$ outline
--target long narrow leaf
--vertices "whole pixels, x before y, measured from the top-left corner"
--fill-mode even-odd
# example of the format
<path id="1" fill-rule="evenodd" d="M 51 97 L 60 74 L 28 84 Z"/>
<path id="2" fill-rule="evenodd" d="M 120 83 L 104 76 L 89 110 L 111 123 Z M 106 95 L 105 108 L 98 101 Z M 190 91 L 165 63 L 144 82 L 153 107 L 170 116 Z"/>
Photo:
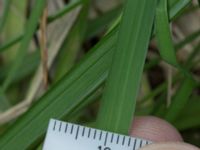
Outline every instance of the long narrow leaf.
<path id="1" fill-rule="evenodd" d="M 175 120 L 177 116 L 178 116 L 186 102 L 194 87 L 195 86 L 194 81 L 192 78 L 192 75 L 183 67 L 178 64 L 176 57 L 176 53 L 171 36 L 170 28 L 169 26 L 168 15 L 167 2 L 166 0 L 160 0 L 157 8 L 156 15 L 156 36 L 158 43 L 158 45 L 160 50 L 160 54 L 163 59 L 170 64 L 176 67 L 184 76 L 184 80 L 183 84 L 180 88 L 178 92 L 176 94 L 173 99 L 173 102 L 169 108 L 166 115 L 166 119 L 169 121 L 171 121 Z"/>
<path id="2" fill-rule="evenodd" d="M 4 11 L 0 21 L 0 34 L 2 31 L 8 16 L 10 6 L 11 0 L 4 0 L 3 4 L 4 2 Z"/>
<path id="3" fill-rule="evenodd" d="M 183 7 L 184 8 L 190 4 L 191 4 L 192 0 L 169 0 L 169 4 L 170 2 L 174 4 L 170 7 L 172 8 L 169 12 L 169 14 L 170 18 L 174 18 L 182 12 L 181 10 L 180 12 L 180 7 L 183 11 Z"/>
<path id="4" fill-rule="evenodd" d="M 118 7 L 111 10 L 94 19 L 89 20 L 89 21 L 86 33 L 86 38 L 90 38 L 99 33 L 103 31 L 107 26 L 113 22 L 116 17 L 120 14 L 121 10 L 121 6 L 118 6 Z"/>
<path id="5" fill-rule="evenodd" d="M 0 46 L 0 52 L 2 52 L 8 49 L 8 48 L 13 46 L 20 41 L 21 41 L 22 37 L 21 34 L 20 36 L 16 36 L 18 37 L 12 39 L 9 41 L 5 43 Z"/>
<path id="6" fill-rule="evenodd" d="M 20 65 L 20 68 L 24 68 L 14 76 L 12 82 L 15 83 L 23 79 L 35 71 L 39 64 L 40 60 L 40 55 L 38 50 L 36 50 L 36 51 L 30 54 L 28 54 L 26 55 L 24 60 L 22 61 L 25 62 Z M 6 77 L 7 77 L 9 73 L 9 69 L 11 69 L 13 64 L 12 62 L 0 68 L 0 73 L 1 71 L 0 78 L 0 82 L 4 81 Z"/>
<path id="7" fill-rule="evenodd" d="M 199 117 L 200 111 L 200 98 L 199 96 L 197 97 L 192 97 L 191 96 L 190 101 L 187 102 L 187 104 L 183 110 L 181 114 L 174 123 L 175 126 L 180 130 L 185 130 L 198 127 L 200 126 L 200 121 Z"/>
<path id="8" fill-rule="evenodd" d="M 28 48 L 30 42 L 37 27 L 37 24 L 41 14 L 42 14 L 42 11 L 45 6 L 46 2 L 46 0 L 41 0 L 43 1 L 37 0 L 33 9 L 34 10 L 31 15 L 30 19 L 28 21 L 27 26 L 26 24 L 25 35 L 23 37 L 22 42 L 18 50 L 18 53 L 15 64 L 13 66 L 8 76 L 3 84 L 3 90 L 5 91 L 9 86 L 12 81 L 15 74 L 20 68 L 19 67 L 22 62 Z"/>
<path id="9" fill-rule="evenodd" d="M 158 45 L 160 49 L 160 54 L 163 59 L 170 64 L 171 64 L 177 67 L 178 65 L 178 63 L 176 59 L 176 56 L 174 48 L 172 44 L 173 43 L 171 37 L 171 35 L 169 27 L 168 18 L 167 1 L 165 0 L 160 0 L 159 4 L 157 8 L 156 19 L 156 36 L 158 43 Z"/>
<path id="10" fill-rule="evenodd" d="M 98 126 L 103 129 L 121 133 L 128 134 L 129 129 L 132 120 L 136 102 L 138 91 L 140 86 L 140 82 L 142 74 L 147 51 L 152 29 L 154 18 L 154 14 L 156 7 L 156 0 L 134 0 L 128 0 L 125 5 L 125 9 L 120 26 L 118 38 L 115 51 L 112 65 L 104 95 L 102 102 L 101 108 L 99 114 L 98 122 Z"/>
<path id="11" fill-rule="evenodd" d="M 175 46 L 177 50 L 178 49 L 179 49 L 183 47 L 187 44 L 193 41 L 200 36 L 200 30 L 198 30 L 196 31 L 190 35 L 188 36 Z"/>
<path id="12" fill-rule="evenodd" d="M 78 1 L 73 1 L 71 2 L 67 5 L 61 10 L 60 10 L 54 14 L 50 16 L 48 16 L 48 23 L 52 23 L 53 22 L 61 17 L 62 17 L 73 9 L 77 7 L 84 2 L 82 1 L 84 0 L 76 0 Z M 23 35 L 24 34 L 20 35 L 9 41 L 3 45 L 0 46 L 0 52 L 2 52 L 6 50 L 7 49 L 20 41 L 21 41 L 22 37 L 23 39 Z"/>
<path id="13" fill-rule="evenodd" d="M 12 129 L 9 130 L 5 135 L 1 137 L 0 142 L 0 148 L 6 150 L 12 149 L 12 146 L 15 145 L 15 150 L 21 150 L 29 148 L 33 144 L 44 135 L 48 122 L 50 118 L 62 118 L 67 116 L 77 107 L 81 104 L 83 100 L 91 94 L 96 88 L 100 86 L 107 76 L 109 66 L 111 62 L 110 58 L 112 57 L 113 46 L 116 40 L 116 33 L 115 31 L 109 35 L 91 51 L 83 62 L 79 65 L 70 73 L 57 84 L 42 97 L 37 104 L 30 109 L 23 117 L 16 122 Z"/>
<path id="14" fill-rule="evenodd" d="M 190 78 L 186 78 L 182 84 L 181 84 L 179 89 L 172 101 L 172 102 L 168 110 L 167 109 L 167 113 L 165 117 L 167 121 L 173 122 L 179 115 L 183 109 L 186 105 L 188 100 L 189 100 L 189 96 L 190 96 L 193 90 L 194 86 L 194 82 L 192 82 Z"/>
<path id="15" fill-rule="evenodd" d="M 84 4 L 84 0 L 76 0 L 72 1 L 67 5 L 63 8 L 51 16 L 49 16 L 47 20 L 48 20 L 48 23 L 50 23 L 59 18 L 63 16 L 69 12 L 73 9 L 82 4 L 83 2 Z"/>
<path id="16" fill-rule="evenodd" d="M 15 144 L 15 150 L 21 150 L 26 149 L 32 145 L 40 139 L 44 135 L 46 131 L 49 118 L 53 118 L 52 117 L 60 119 L 67 116 L 71 114 L 72 110 L 85 100 L 85 98 L 93 92 L 106 78 L 108 71 L 109 66 L 111 62 L 110 59 L 112 59 L 112 51 L 114 50 L 114 46 L 116 42 L 116 35 L 117 31 L 116 30 L 106 36 L 96 47 L 92 49 L 85 59 L 68 74 L 58 83 L 49 90 L 34 106 L 9 129 L 4 135 L 0 137 L 0 149 L 7 150 L 11 150 Z M 87 86 L 84 84 L 87 83 Z"/>
<path id="17" fill-rule="evenodd" d="M 87 22 L 88 12 L 90 1 L 88 0 L 84 0 L 84 2 L 79 15 L 76 20 L 73 26 L 65 40 L 60 50 L 58 57 L 57 68 L 55 71 L 55 80 L 56 80 L 60 79 L 63 75 L 71 69 L 74 64 L 77 57 L 77 54 L 81 48 L 81 46 L 84 34 L 85 34 L 86 26 Z"/>

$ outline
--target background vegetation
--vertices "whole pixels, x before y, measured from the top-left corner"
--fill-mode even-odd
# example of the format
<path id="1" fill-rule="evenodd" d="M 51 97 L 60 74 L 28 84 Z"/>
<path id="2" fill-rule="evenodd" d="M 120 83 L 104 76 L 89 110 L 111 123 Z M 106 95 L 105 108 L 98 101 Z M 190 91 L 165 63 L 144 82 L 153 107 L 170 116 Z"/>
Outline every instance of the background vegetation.
<path id="1" fill-rule="evenodd" d="M 200 14 L 198 1 L 188 0 L 83 0 L 22 0 L 18 1 L 12 0 L 0 0 L 0 149 L 6 150 L 41 149 L 42 142 L 46 131 L 49 119 L 54 118 L 65 120 L 120 133 L 127 134 L 133 117 L 137 115 L 152 115 L 160 117 L 172 123 L 181 133 L 186 141 L 200 147 L 200 86 L 199 82 L 200 64 L 200 43 L 199 39 L 200 33 Z"/>

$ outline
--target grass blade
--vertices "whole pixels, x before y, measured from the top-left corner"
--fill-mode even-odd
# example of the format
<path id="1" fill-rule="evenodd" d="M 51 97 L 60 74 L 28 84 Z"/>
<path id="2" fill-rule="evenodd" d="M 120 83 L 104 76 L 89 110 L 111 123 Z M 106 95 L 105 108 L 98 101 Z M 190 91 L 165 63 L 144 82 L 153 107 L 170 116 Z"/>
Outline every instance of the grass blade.
<path id="1" fill-rule="evenodd" d="M 165 0 L 161 0 L 157 8 L 156 15 L 156 35 L 158 46 L 160 50 L 160 54 L 163 59 L 168 63 L 176 67 L 186 76 L 191 79 L 193 78 L 191 74 L 183 67 L 178 63 L 176 57 L 176 53 L 171 36 L 171 34 L 169 24 L 168 12 L 167 5 L 167 1 Z"/>
<path id="2" fill-rule="evenodd" d="M 174 19 L 174 18 L 178 16 L 182 11 L 179 10 L 182 10 L 187 6 L 190 4 L 191 4 L 192 0 L 169 0 L 169 3 L 172 3 L 173 1 L 173 5 L 170 7 L 172 8 L 169 12 L 169 17 Z"/>
<path id="3" fill-rule="evenodd" d="M 171 35 L 169 27 L 168 18 L 167 1 L 165 0 L 160 0 L 159 4 L 157 8 L 156 17 L 156 35 L 158 46 L 160 49 L 160 54 L 163 59 L 170 64 L 176 66 L 174 67 L 178 67 L 178 63 L 176 59 L 176 56 L 174 48 L 172 43 Z"/>
<path id="4" fill-rule="evenodd" d="M 70 2 L 70 4 L 65 6 L 62 10 L 58 11 L 56 14 L 49 16 L 48 17 L 48 23 L 51 23 L 56 20 L 63 16 L 69 12 L 73 9 L 77 7 L 84 2 L 82 1 L 84 0 L 78 0 L 76 1 Z M 6 50 L 7 49 L 20 41 L 21 41 L 21 40 L 23 37 L 23 35 L 20 35 L 15 38 L 9 41 L 3 45 L 0 46 L 0 52 L 2 52 Z"/>
<path id="5" fill-rule="evenodd" d="M 8 16 L 10 6 L 11 0 L 4 0 L 4 10 L 3 15 L 0 21 L 0 34 L 2 31 Z"/>
<path id="6" fill-rule="evenodd" d="M 156 36 L 158 43 L 159 48 L 160 50 L 160 54 L 163 59 L 170 64 L 174 66 L 184 75 L 184 79 L 183 84 L 180 88 L 176 94 L 173 99 L 173 101 L 167 112 L 166 117 L 167 120 L 172 122 L 173 121 L 174 121 L 181 111 L 192 91 L 195 85 L 192 75 L 184 68 L 177 62 L 175 50 L 171 36 L 168 19 L 168 15 L 167 2 L 166 0 L 160 0 L 157 8 L 156 15 Z"/>
<path id="7" fill-rule="evenodd" d="M 165 119 L 171 122 L 174 122 L 181 113 L 184 107 L 185 107 L 194 88 L 194 82 L 192 82 L 190 78 L 186 78 L 182 84 L 181 83 L 180 87 L 172 100 L 172 102 L 170 106 L 167 111 L 166 116 L 165 114 Z"/>
<path id="8" fill-rule="evenodd" d="M 128 134 L 129 127 L 130 127 L 133 116 L 135 105 L 141 78 L 142 73 L 147 51 L 152 29 L 154 18 L 154 14 L 156 6 L 156 0 L 152 0 L 148 1 L 144 0 L 135 0 L 137 1 L 128 0 L 125 5 L 125 9 L 120 26 L 119 32 L 118 39 L 112 65 L 104 95 L 102 102 L 101 108 L 99 114 L 98 122 L 98 126 L 106 130 Z"/>
<path id="9" fill-rule="evenodd" d="M 70 31 L 68 35 L 62 45 L 58 56 L 58 61 L 57 66 L 55 72 L 55 79 L 56 81 L 60 79 L 63 75 L 71 69 L 74 64 L 77 57 L 77 54 L 81 48 L 82 43 L 86 28 L 87 22 L 89 3 L 90 5 L 90 1 L 86 0 L 84 0 L 83 5 L 81 9 L 80 13 L 75 22 L 74 25 Z"/>
<path id="10" fill-rule="evenodd" d="M 17 120 L 17 121 L 4 135 L 0 137 L 0 148 L 4 150 L 8 150 L 13 149 L 12 145 L 15 145 L 15 150 L 21 150 L 26 149 L 42 138 L 45 134 L 49 119 L 53 117 L 58 119 L 62 119 L 71 114 L 72 110 L 77 107 L 83 102 L 88 95 L 95 91 L 96 87 L 100 86 L 105 80 L 107 76 L 109 66 L 110 66 L 112 55 L 112 51 L 114 51 L 116 41 L 117 33 L 118 31 L 114 30 L 105 37 L 99 44 L 95 46 L 83 61 L 78 65 L 68 74 L 64 76 L 64 78 L 50 89 L 24 116 Z M 89 78 L 91 81 L 87 82 Z M 44 122 L 41 125 L 40 122 Z"/>
<path id="11" fill-rule="evenodd" d="M 2 52 L 13 46 L 19 42 L 20 42 L 22 38 L 21 34 L 20 36 L 18 36 L 15 38 L 11 40 L 0 46 L 0 52 Z"/>
<path id="12" fill-rule="evenodd" d="M 74 109 L 80 105 L 83 101 L 87 97 L 100 86 L 107 76 L 109 66 L 110 66 L 113 48 L 114 44 L 116 40 L 116 31 L 112 31 L 114 32 L 105 37 L 103 41 L 98 44 L 87 56 L 80 65 L 79 65 L 62 79 L 53 87 L 39 100 L 37 104 L 30 109 L 22 118 L 18 120 L 12 128 L 5 134 L 0 139 L 0 147 L 5 150 L 9 150 L 12 149 L 12 146 L 15 145 L 15 150 L 20 150 L 28 148 L 40 139 L 44 135 L 49 119 L 53 117 L 62 119 L 69 115 Z M 41 124 L 38 122 L 44 122 Z"/>
<path id="13" fill-rule="evenodd" d="M 0 111 L 4 111 L 10 107 L 10 105 L 9 101 L 8 101 L 6 96 L 4 92 L 3 92 L 1 88 L 0 89 Z"/>
<path id="14" fill-rule="evenodd" d="M 83 1 L 85 0 L 74 0 L 72 1 L 59 11 L 53 15 L 48 17 L 48 23 L 50 23 L 59 18 L 63 16 L 67 13 L 74 9 L 75 8 L 85 2 Z"/>
<path id="15" fill-rule="evenodd" d="M 200 121 L 199 117 L 200 111 L 199 106 L 200 108 L 200 101 L 199 99 L 200 97 L 196 96 L 198 97 L 191 97 L 190 101 L 187 102 L 187 104 L 183 110 L 181 114 L 174 123 L 175 126 L 180 130 L 185 130 L 198 127 L 200 126 Z"/>
<path id="16" fill-rule="evenodd" d="M 96 35 L 104 30 L 113 22 L 115 18 L 117 18 L 121 11 L 121 6 L 118 6 L 118 7 L 111 10 L 94 19 L 89 20 L 87 29 L 86 34 L 87 35 L 85 35 L 87 39 L 88 39 L 94 36 L 95 35 Z"/>
<path id="17" fill-rule="evenodd" d="M 16 61 L 12 68 L 2 87 L 5 92 L 6 90 L 9 86 L 12 81 L 15 74 L 19 69 L 19 67 L 22 62 L 28 48 L 29 44 L 32 39 L 34 33 L 37 27 L 37 24 L 41 14 L 42 14 L 42 11 L 45 6 L 46 2 L 46 0 L 41 1 L 37 0 L 35 4 L 35 7 L 33 9 L 36 11 L 33 11 L 31 15 L 29 20 L 28 21 L 26 26 L 27 26 L 24 32 L 26 34 L 23 37 L 21 44 L 18 50 L 18 54 L 16 60 Z"/>
<path id="18" fill-rule="evenodd" d="M 30 54 L 28 54 L 26 55 L 24 60 L 23 61 L 24 63 L 20 65 L 20 68 L 24 68 L 13 77 L 12 83 L 15 83 L 23 79 L 32 73 L 36 70 L 39 64 L 40 60 L 40 55 L 38 50 L 36 50 L 36 51 Z M 12 68 L 13 63 L 10 63 L 0 68 L 0 73 L 1 71 L 0 78 L 0 82 L 3 82 L 5 80 L 9 73 L 9 69 Z M 31 63 L 31 67 L 30 65 Z"/>
<path id="19" fill-rule="evenodd" d="M 193 41 L 200 36 L 200 30 L 196 31 L 190 35 L 188 36 L 180 42 L 175 46 L 177 50 L 178 49 L 179 49 L 183 47 L 187 44 Z"/>

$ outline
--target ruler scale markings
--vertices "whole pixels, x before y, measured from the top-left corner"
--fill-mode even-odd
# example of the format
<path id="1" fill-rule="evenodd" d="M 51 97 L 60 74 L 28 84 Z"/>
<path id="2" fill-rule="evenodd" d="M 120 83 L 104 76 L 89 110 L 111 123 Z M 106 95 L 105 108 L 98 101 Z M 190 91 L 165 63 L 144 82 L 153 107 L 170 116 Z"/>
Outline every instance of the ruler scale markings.
<path id="1" fill-rule="evenodd" d="M 143 142 L 142 147 L 146 145 L 151 144 L 151 143 L 146 140 L 145 141 L 141 141 Z"/>
<path id="2" fill-rule="evenodd" d="M 67 133 L 68 125 L 68 123 L 66 123 L 65 128 L 65 133 Z"/>
<path id="3" fill-rule="evenodd" d="M 93 139 L 97 138 L 96 137 L 96 134 L 97 130 L 95 128 L 94 133 Z"/>
<path id="4" fill-rule="evenodd" d="M 131 141 L 131 137 L 129 137 L 128 146 L 130 146 Z"/>
<path id="5" fill-rule="evenodd" d="M 116 143 L 118 144 L 119 142 L 119 136 L 118 134 Z"/>
<path id="6" fill-rule="evenodd" d="M 140 146 L 139 146 L 141 149 L 142 145 L 142 140 L 140 140 Z"/>
<path id="7" fill-rule="evenodd" d="M 84 138 L 85 131 L 85 127 L 83 127 L 82 135 Z"/>
<path id="8" fill-rule="evenodd" d="M 71 128 L 71 132 L 70 132 L 72 135 L 73 131 L 74 125 L 72 124 Z"/>
<path id="9" fill-rule="evenodd" d="M 148 144 L 146 142 L 148 141 L 143 141 L 143 145 L 141 146 L 144 146 Z"/>
<path id="10" fill-rule="evenodd" d="M 59 133 L 61 131 L 62 123 L 61 121 L 59 127 Z"/>
<path id="11" fill-rule="evenodd" d="M 100 139 L 101 141 L 102 135 L 102 131 L 100 131 L 99 141 Z"/>
<path id="12" fill-rule="evenodd" d="M 122 145 L 124 145 L 125 141 L 125 137 L 126 139 L 125 135 L 123 138 Z"/>
<path id="13" fill-rule="evenodd" d="M 133 150 L 135 150 L 137 141 L 136 140 L 135 138 L 134 141 Z"/>
<path id="14" fill-rule="evenodd" d="M 106 132 L 104 144 L 104 146 L 106 146 L 108 134 L 108 132 Z"/>
<path id="15" fill-rule="evenodd" d="M 55 131 L 56 125 L 56 121 L 55 119 L 54 124 L 53 130 Z"/>
<path id="16" fill-rule="evenodd" d="M 51 119 L 50 123 L 49 124 L 48 130 L 43 150 L 64 150 L 69 147 L 73 149 L 78 150 L 82 148 L 84 150 L 95 150 L 93 149 L 100 150 L 138 150 L 145 145 L 151 144 L 152 142 L 138 138 L 136 138 L 111 132 L 101 130 L 87 127 L 71 123 L 67 123 L 57 120 Z M 69 134 L 65 134 L 65 136 L 61 133 L 67 133 L 69 128 Z M 54 142 L 54 140 L 59 140 L 61 141 Z"/>
<path id="17" fill-rule="evenodd" d="M 79 132 L 79 126 L 77 126 L 77 129 L 75 139 L 77 140 Z"/>
<path id="18" fill-rule="evenodd" d="M 89 128 L 88 133 L 88 139 L 90 137 L 91 129 L 92 128 Z"/>
<path id="19" fill-rule="evenodd" d="M 113 142 L 114 134 L 113 132 L 112 134 L 110 143 L 111 142 L 112 143 Z"/>

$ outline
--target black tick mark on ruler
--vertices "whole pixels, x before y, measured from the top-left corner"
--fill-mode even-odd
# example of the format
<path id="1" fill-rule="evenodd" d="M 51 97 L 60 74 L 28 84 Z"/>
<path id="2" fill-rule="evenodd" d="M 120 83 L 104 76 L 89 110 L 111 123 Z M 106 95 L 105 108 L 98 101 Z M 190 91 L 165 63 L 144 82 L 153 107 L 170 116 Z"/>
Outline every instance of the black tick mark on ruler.
<path id="1" fill-rule="evenodd" d="M 85 127 L 83 127 L 82 136 L 84 136 L 85 132 Z"/>
<path id="2" fill-rule="evenodd" d="M 77 140 L 79 132 L 79 126 L 77 126 L 77 130 L 75 139 Z"/>
<path id="3" fill-rule="evenodd" d="M 56 125 L 56 121 L 55 119 L 54 124 L 53 130 L 55 131 Z"/>
<path id="4" fill-rule="evenodd" d="M 92 128 L 89 128 L 88 137 L 89 138 L 90 137 L 91 129 Z"/>
<path id="5" fill-rule="evenodd" d="M 114 134 L 113 132 L 112 134 L 110 143 L 111 142 L 112 143 L 113 142 Z"/>
<path id="6" fill-rule="evenodd" d="M 95 128 L 94 133 L 93 139 L 97 138 L 96 137 L 96 132 L 97 132 Z"/>
<path id="7" fill-rule="evenodd" d="M 117 140 L 116 144 L 120 143 L 119 142 L 119 135 L 117 136 Z"/>
<path id="8" fill-rule="evenodd" d="M 63 122 L 60 122 L 59 131 L 60 132 L 61 131 L 62 123 Z"/>
<path id="9" fill-rule="evenodd" d="M 68 124 L 66 122 L 65 129 L 65 133 L 66 133 L 68 128 Z"/>
<path id="10" fill-rule="evenodd" d="M 106 146 L 108 134 L 108 132 L 106 132 L 104 144 L 104 146 Z"/>
<path id="11" fill-rule="evenodd" d="M 102 135 L 102 131 L 100 131 L 99 141 L 100 139 L 101 141 Z"/>
<path id="12" fill-rule="evenodd" d="M 131 141 L 131 137 L 129 137 L 128 146 L 130 146 Z"/>
<path id="13" fill-rule="evenodd" d="M 134 141 L 133 150 L 135 150 L 136 144 L 136 143 L 137 142 L 135 138 Z"/>
<path id="14" fill-rule="evenodd" d="M 125 137 L 126 139 L 125 135 L 123 138 L 122 145 L 124 145 L 125 141 Z"/>
<path id="15" fill-rule="evenodd" d="M 70 132 L 72 135 L 73 131 L 74 125 L 72 124 L 71 128 L 71 132 Z"/>

